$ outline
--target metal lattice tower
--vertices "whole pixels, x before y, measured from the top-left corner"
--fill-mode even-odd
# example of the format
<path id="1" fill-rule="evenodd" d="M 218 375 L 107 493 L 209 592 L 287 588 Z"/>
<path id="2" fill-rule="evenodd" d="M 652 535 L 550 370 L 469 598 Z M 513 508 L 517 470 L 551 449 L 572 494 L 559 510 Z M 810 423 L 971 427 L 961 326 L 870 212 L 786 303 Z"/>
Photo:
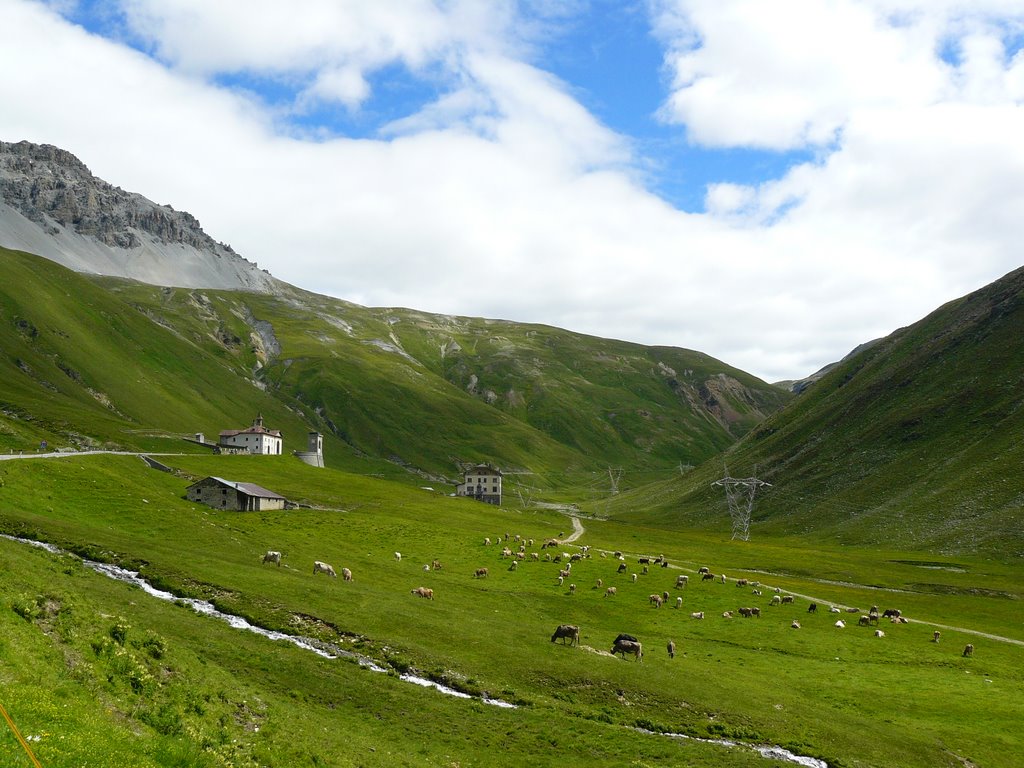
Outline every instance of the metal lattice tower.
<path id="1" fill-rule="evenodd" d="M 611 494 L 614 495 L 618 494 L 619 490 L 618 486 L 623 472 L 622 468 L 613 469 L 609 466 L 608 471 L 611 483 Z"/>
<path id="2" fill-rule="evenodd" d="M 756 493 L 759 488 L 766 487 L 771 487 L 771 484 L 760 480 L 755 477 L 738 479 L 730 477 L 726 467 L 726 476 L 711 485 L 724 487 L 732 523 L 732 539 L 749 541 L 749 526 Z"/>

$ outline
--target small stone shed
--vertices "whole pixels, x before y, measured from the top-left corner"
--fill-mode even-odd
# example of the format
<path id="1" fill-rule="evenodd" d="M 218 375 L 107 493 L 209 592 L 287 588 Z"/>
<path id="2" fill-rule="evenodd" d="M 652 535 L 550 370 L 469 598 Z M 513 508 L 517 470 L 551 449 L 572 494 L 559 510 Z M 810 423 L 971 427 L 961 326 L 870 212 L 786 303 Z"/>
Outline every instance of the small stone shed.
<path id="1" fill-rule="evenodd" d="M 189 486 L 186 490 L 186 498 L 190 501 L 201 503 L 217 509 L 244 511 L 280 510 L 286 508 L 286 499 L 282 496 L 253 483 L 229 481 L 215 476 L 209 476 Z"/>

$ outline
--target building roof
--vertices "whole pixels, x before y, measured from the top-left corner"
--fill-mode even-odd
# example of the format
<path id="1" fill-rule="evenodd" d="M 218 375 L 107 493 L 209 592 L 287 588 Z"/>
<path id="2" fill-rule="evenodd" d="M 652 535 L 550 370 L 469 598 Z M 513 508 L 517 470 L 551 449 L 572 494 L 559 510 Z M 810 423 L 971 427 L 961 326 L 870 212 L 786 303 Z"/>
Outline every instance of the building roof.
<path id="1" fill-rule="evenodd" d="M 286 498 L 274 492 L 253 483 L 231 481 L 215 476 L 211 476 L 203 480 L 211 479 L 222 485 L 226 486 L 250 496 L 274 499 L 284 499 Z M 193 485 L 197 485 L 204 481 L 199 481 Z"/>
<path id="2" fill-rule="evenodd" d="M 502 474 L 499 469 L 486 465 L 478 465 L 470 469 L 466 470 L 465 474 L 488 474 L 501 476 Z"/>
<path id="3" fill-rule="evenodd" d="M 260 426 L 253 426 L 248 428 L 239 430 L 223 430 L 219 432 L 219 437 L 230 437 L 245 434 L 264 434 L 273 437 L 281 438 L 281 432 L 278 430 L 269 430 Z"/>

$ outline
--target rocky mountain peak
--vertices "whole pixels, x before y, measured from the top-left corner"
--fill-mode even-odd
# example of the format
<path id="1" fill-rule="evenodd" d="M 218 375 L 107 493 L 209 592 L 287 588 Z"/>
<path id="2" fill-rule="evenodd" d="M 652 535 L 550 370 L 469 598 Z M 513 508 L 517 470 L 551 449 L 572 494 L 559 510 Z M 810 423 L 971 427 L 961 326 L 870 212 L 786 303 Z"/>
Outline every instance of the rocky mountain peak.
<path id="1" fill-rule="evenodd" d="M 202 288 L 220 288 L 274 291 L 279 284 L 277 280 L 205 233 L 196 217 L 166 205 L 159 205 L 138 194 L 128 192 L 94 176 L 86 165 L 73 154 L 57 147 L 23 141 L 16 143 L 0 142 L 0 245 L 39 254 L 79 271 L 121 276 L 155 284 Z"/>

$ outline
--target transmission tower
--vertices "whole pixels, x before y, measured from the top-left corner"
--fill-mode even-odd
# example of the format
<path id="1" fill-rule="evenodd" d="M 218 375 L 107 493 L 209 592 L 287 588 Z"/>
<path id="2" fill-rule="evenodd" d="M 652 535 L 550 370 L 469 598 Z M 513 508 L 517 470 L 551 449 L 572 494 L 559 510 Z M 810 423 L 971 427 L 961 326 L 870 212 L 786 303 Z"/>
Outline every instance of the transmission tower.
<path id="1" fill-rule="evenodd" d="M 771 487 L 771 484 L 756 478 L 756 467 L 754 477 L 738 479 L 730 477 L 726 467 L 725 477 L 711 484 L 715 486 L 720 486 L 724 488 L 732 523 L 732 539 L 749 541 L 749 526 L 756 492 L 761 487 Z"/>
<path id="2" fill-rule="evenodd" d="M 616 495 L 619 491 L 618 487 L 623 471 L 621 468 L 613 469 L 609 466 L 608 471 L 611 483 L 611 494 Z"/>

